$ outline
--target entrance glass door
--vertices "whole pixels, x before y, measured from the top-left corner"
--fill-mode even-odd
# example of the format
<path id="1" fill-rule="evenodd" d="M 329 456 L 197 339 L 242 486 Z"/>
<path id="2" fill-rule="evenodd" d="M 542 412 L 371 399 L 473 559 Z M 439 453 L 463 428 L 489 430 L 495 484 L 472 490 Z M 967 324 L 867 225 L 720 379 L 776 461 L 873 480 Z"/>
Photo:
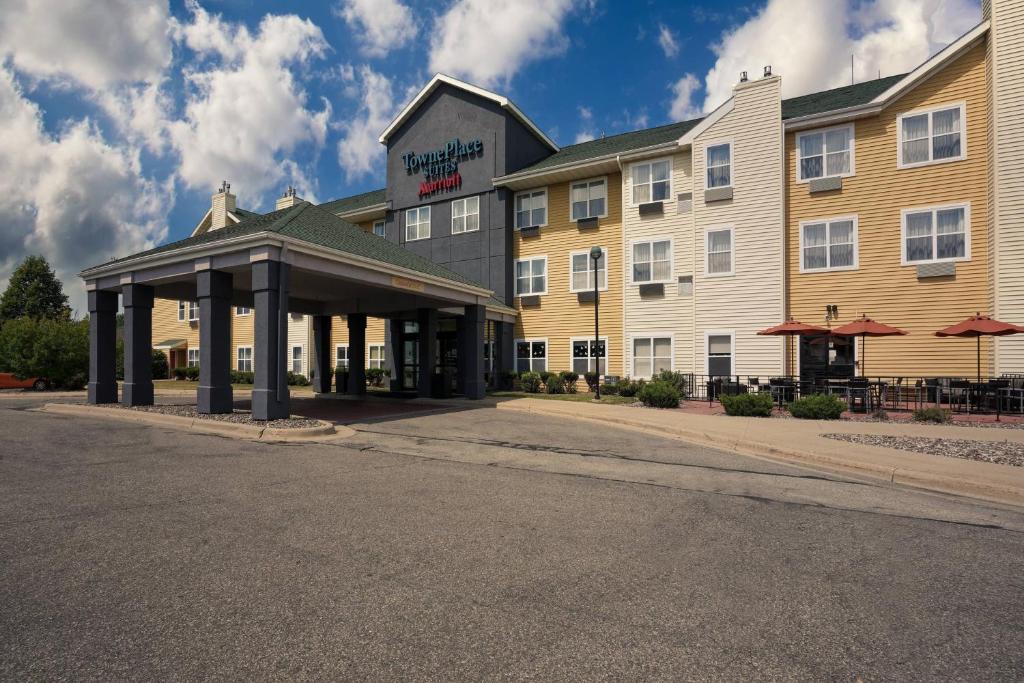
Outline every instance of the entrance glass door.
<path id="1" fill-rule="evenodd" d="M 403 327 L 402 346 L 402 389 L 407 390 L 416 390 L 419 373 L 419 330 L 418 323 L 412 322 L 406 322 Z"/>

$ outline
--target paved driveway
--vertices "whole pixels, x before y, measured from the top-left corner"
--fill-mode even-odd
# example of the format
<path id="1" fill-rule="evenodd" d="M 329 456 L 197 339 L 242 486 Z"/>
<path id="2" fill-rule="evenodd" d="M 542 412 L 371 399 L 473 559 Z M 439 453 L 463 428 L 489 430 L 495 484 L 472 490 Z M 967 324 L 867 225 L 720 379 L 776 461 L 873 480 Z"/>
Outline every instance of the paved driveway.
<path id="1" fill-rule="evenodd" d="M 1024 668 L 1024 517 L 1013 511 L 837 478 L 611 428 L 481 409 L 391 418 L 360 426 L 356 438 L 341 444 L 273 445 L 31 412 L 35 400 L 5 398 L 0 407 L 0 678 L 90 679 L 318 678 L 327 679 L 633 678 L 707 680 L 1021 680 Z"/>

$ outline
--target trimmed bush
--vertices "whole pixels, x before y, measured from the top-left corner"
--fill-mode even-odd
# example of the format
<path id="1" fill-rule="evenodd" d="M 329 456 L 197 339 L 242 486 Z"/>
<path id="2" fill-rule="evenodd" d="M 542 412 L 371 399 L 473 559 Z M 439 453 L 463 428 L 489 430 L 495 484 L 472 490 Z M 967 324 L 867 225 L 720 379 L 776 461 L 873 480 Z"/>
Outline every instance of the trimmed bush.
<path id="1" fill-rule="evenodd" d="M 185 378 L 190 381 L 197 381 L 199 377 L 199 365 L 195 366 L 185 367 Z"/>
<path id="2" fill-rule="evenodd" d="M 559 374 L 565 393 L 572 394 L 577 393 L 577 385 L 579 378 L 579 374 L 572 371 L 564 371 Z"/>
<path id="3" fill-rule="evenodd" d="M 540 374 L 535 372 L 525 372 L 520 375 L 519 380 L 521 388 L 525 393 L 539 393 L 541 388 L 542 383 Z"/>
<path id="4" fill-rule="evenodd" d="M 231 384 L 254 384 L 254 373 L 250 371 L 243 371 L 231 370 Z"/>
<path id="5" fill-rule="evenodd" d="M 952 413 L 950 410 L 937 407 L 930 407 L 921 409 L 914 411 L 912 416 L 914 421 L 919 422 L 942 424 L 948 423 L 952 421 Z"/>
<path id="6" fill-rule="evenodd" d="M 681 396 L 686 396 L 688 391 L 688 377 L 682 373 L 668 370 L 664 370 L 653 379 L 667 383 L 673 386 Z"/>
<path id="7" fill-rule="evenodd" d="M 680 397 L 679 393 L 673 385 L 659 380 L 656 380 L 646 384 L 639 390 L 637 395 L 640 400 L 645 406 L 659 408 L 678 408 Z"/>
<path id="8" fill-rule="evenodd" d="M 618 387 L 618 395 L 625 397 L 635 397 L 646 382 L 643 380 L 634 381 L 627 378 L 619 382 Z"/>
<path id="9" fill-rule="evenodd" d="M 721 395 L 721 402 L 727 414 L 733 416 L 771 417 L 773 405 L 772 395 L 765 393 L 749 393 L 736 395 Z"/>
<path id="10" fill-rule="evenodd" d="M 287 374 L 287 384 L 290 386 L 308 386 L 310 383 L 309 379 L 304 375 L 289 371 Z"/>
<path id="11" fill-rule="evenodd" d="M 503 370 L 498 374 L 499 390 L 510 390 L 514 388 L 519 377 L 519 373 L 513 370 Z"/>
<path id="12" fill-rule="evenodd" d="M 176 367 L 172 369 L 172 377 L 176 380 L 183 380 L 187 379 L 187 368 L 183 367 Z"/>
<path id="13" fill-rule="evenodd" d="M 601 385 L 601 389 L 602 395 L 617 395 L 619 392 L 621 383 L 606 383 Z"/>
<path id="14" fill-rule="evenodd" d="M 818 394 L 802 398 L 790 404 L 788 408 L 793 417 L 801 419 L 828 420 L 839 419 L 841 415 L 847 408 L 846 403 L 837 397 L 830 395 Z"/>
<path id="15" fill-rule="evenodd" d="M 589 390 L 592 392 L 596 391 L 600 379 L 600 375 L 596 372 L 592 371 L 584 372 L 584 378 Z"/>
<path id="16" fill-rule="evenodd" d="M 380 388 L 384 386 L 385 378 L 390 376 L 390 371 L 382 368 L 367 368 L 365 372 L 367 380 L 372 387 Z"/>
<path id="17" fill-rule="evenodd" d="M 557 376 L 557 373 L 549 371 L 539 371 L 540 378 L 542 383 L 546 385 L 549 378 L 553 376 Z"/>
<path id="18" fill-rule="evenodd" d="M 547 379 L 545 383 L 546 387 L 546 392 L 549 394 L 564 394 L 565 392 L 564 384 L 560 376 L 552 373 Z"/>

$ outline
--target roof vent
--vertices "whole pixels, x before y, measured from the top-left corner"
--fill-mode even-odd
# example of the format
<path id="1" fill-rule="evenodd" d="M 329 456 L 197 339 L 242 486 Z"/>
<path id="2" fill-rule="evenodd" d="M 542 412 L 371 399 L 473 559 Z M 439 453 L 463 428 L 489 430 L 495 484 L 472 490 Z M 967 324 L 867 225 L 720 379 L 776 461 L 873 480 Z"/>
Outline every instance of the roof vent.
<path id="1" fill-rule="evenodd" d="M 740 77 L 740 82 L 743 83 L 748 81 L 748 75 L 747 71 L 742 71 Z"/>
<path id="2" fill-rule="evenodd" d="M 231 186 L 225 179 L 217 193 L 229 193 Z"/>
<path id="3" fill-rule="evenodd" d="M 772 69 L 771 65 L 768 65 L 764 67 L 764 77 L 770 77 L 772 74 Z"/>

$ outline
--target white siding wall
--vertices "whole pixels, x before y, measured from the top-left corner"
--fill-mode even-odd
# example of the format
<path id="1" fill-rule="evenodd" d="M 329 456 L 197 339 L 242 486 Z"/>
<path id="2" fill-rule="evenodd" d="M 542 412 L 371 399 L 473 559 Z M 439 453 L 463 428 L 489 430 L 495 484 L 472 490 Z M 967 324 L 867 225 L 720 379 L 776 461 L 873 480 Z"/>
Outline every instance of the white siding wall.
<path id="1" fill-rule="evenodd" d="M 624 374 L 632 376 L 633 337 L 650 333 L 670 333 L 673 338 L 673 362 L 675 371 L 694 372 L 693 339 L 693 296 L 679 296 L 677 281 L 680 276 L 693 275 L 693 212 L 681 214 L 678 210 L 677 195 L 693 191 L 691 154 L 687 151 L 666 157 L 655 157 L 655 159 L 670 158 L 672 163 L 672 187 L 662 215 L 640 217 L 637 206 L 632 203 L 632 165 L 625 166 L 623 175 L 624 293 Z M 672 283 L 665 285 L 664 297 L 640 298 L 639 285 L 632 283 L 632 241 L 661 237 L 671 238 L 673 242 L 673 266 Z"/>
<path id="2" fill-rule="evenodd" d="M 773 77 L 737 86 L 735 91 L 733 109 L 700 134 L 693 143 L 695 288 L 695 341 L 697 348 L 697 371 L 703 373 L 706 367 L 705 332 L 734 330 L 733 373 L 763 377 L 779 374 L 783 371 L 783 342 L 781 338 L 756 336 L 755 331 L 783 322 L 784 311 L 783 135 L 781 119 L 780 78 Z M 732 180 L 734 196 L 731 200 L 704 203 L 705 146 L 724 140 L 732 141 Z M 733 276 L 705 277 L 705 230 L 719 227 L 733 227 Z"/>

